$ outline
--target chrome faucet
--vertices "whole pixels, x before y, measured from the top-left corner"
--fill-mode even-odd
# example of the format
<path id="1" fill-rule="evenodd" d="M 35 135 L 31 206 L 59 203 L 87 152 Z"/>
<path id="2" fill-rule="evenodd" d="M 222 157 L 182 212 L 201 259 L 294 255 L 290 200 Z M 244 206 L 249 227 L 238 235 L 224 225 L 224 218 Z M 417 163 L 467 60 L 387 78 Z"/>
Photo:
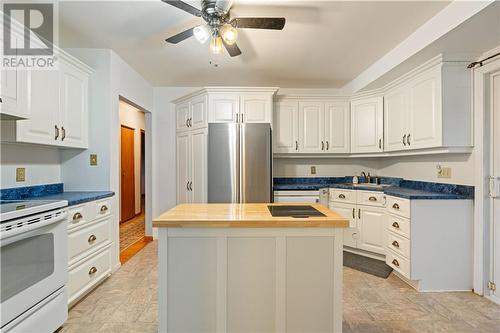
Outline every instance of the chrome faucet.
<path id="1" fill-rule="evenodd" d="M 371 183 L 371 177 L 369 171 L 367 175 L 364 171 L 361 174 L 361 176 L 365 178 L 365 182 L 367 183 Z"/>

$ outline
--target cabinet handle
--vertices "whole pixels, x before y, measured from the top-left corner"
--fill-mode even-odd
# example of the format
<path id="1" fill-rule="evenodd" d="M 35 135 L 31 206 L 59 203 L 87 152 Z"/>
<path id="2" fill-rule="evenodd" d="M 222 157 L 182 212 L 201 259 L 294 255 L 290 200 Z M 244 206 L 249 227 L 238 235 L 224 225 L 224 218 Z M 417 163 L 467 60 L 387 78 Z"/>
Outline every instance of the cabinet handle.
<path id="1" fill-rule="evenodd" d="M 192 191 L 192 183 L 193 185 L 192 181 L 190 182 L 189 183 L 189 190 Z"/>
<path id="2" fill-rule="evenodd" d="M 96 273 L 97 272 L 97 268 L 94 266 L 91 268 L 90 269 L 88 273 L 89 276 L 90 274 L 90 276 Z"/>
<path id="3" fill-rule="evenodd" d="M 382 149 L 382 139 L 379 139 L 379 149 Z"/>
<path id="4" fill-rule="evenodd" d="M 295 141 L 295 148 L 297 152 L 298 150 L 298 141 Z"/>
<path id="5" fill-rule="evenodd" d="M 325 147 L 324 145 L 324 141 L 322 141 L 321 144 L 322 146 L 321 150 L 323 151 Z"/>
<path id="6" fill-rule="evenodd" d="M 398 223 L 399 222 L 393 222 L 392 226 L 397 229 L 401 228 L 400 227 Z"/>
<path id="7" fill-rule="evenodd" d="M 345 199 L 346 198 L 344 194 L 340 194 L 338 197 L 338 198 L 343 199 Z"/>
<path id="8" fill-rule="evenodd" d="M 377 198 L 373 196 L 370 196 L 369 199 L 369 201 L 373 201 L 373 202 L 377 201 Z"/>
<path id="9" fill-rule="evenodd" d="M 393 259 L 392 264 L 393 264 L 398 267 L 400 266 L 399 262 L 395 259 Z"/>
<path id="10" fill-rule="evenodd" d="M 329 141 L 326 141 L 326 150 L 329 150 Z"/>
<path id="11" fill-rule="evenodd" d="M 101 206 L 100 211 L 102 213 L 104 213 L 108 211 L 108 207 L 106 205 L 102 205 L 104 206 Z"/>
<path id="12" fill-rule="evenodd" d="M 407 141 L 409 147 L 411 145 L 410 138 L 410 134 L 407 135 Z"/>
<path id="13" fill-rule="evenodd" d="M 188 180 L 186 184 L 186 188 L 189 192 L 189 181 Z"/>
<path id="14" fill-rule="evenodd" d="M 355 207 L 354 209 L 353 207 L 352 212 L 353 219 L 355 219 Z"/>
<path id="15" fill-rule="evenodd" d="M 393 241 L 392 244 L 394 247 L 399 248 L 400 247 L 398 242 L 397 241 Z"/>
<path id="16" fill-rule="evenodd" d="M 400 208 L 400 206 L 396 203 L 394 203 L 392 207 L 394 209 L 399 210 Z"/>
<path id="17" fill-rule="evenodd" d="M 406 146 L 407 144 L 406 143 L 406 139 L 407 135 L 405 134 L 403 137 L 403 145 Z"/>
<path id="18" fill-rule="evenodd" d="M 80 212 L 76 212 L 73 216 L 72 220 L 75 222 L 78 220 L 82 219 L 83 217 L 83 216 Z"/>
<path id="19" fill-rule="evenodd" d="M 236 113 L 236 123 L 240 122 L 239 121 L 239 115 L 240 114 Z"/>
<path id="20" fill-rule="evenodd" d="M 361 209 L 359 209 L 358 212 L 358 219 L 361 219 Z"/>
<path id="21" fill-rule="evenodd" d="M 57 140 L 59 136 L 59 129 L 57 125 L 55 125 L 55 134 L 54 139 Z"/>
<path id="22" fill-rule="evenodd" d="M 90 244 L 94 242 L 97 239 L 95 235 L 92 234 L 88 239 L 88 243 Z"/>
<path id="23" fill-rule="evenodd" d="M 0 98 L 0 103 L 3 103 L 3 101 L 1 97 Z"/>
<path id="24" fill-rule="evenodd" d="M 189 127 L 189 118 L 187 118 L 186 121 L 186 127 Z"/>
<path id="25" fill-rule="evenodd" d="M 64 140 L 66 136 L 66 131 L 64 127 L 65 126 L 61 127 L 62 134 L 61 141 L 65 141 Z"/>

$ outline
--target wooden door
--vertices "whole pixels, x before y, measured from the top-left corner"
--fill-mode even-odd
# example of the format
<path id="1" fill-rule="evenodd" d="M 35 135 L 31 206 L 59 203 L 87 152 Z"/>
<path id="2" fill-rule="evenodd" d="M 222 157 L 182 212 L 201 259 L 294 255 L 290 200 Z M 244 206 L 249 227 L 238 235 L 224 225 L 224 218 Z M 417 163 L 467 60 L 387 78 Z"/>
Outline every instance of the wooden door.
<path id="1" fill-rule="evenodd" d="M 324 140 L 324 104 L 320 102 L 299 102 L 299 151 L 306 153 L 322 153 L 326 147 Z"/>
<path id="2" fill-rule="evenodd" d="M 351 153 L 373 153 L 383 151 L 383 97 L 376 97 L 351 102 Z"/>
<path id="3" fill-rule="evenodd" d="M 135 216 L 135 187 L 134 152 L 134 129 L 125 126 L 121 126 L 121 221 L 127 221 Z"/>
<path id="4" fill-rule="evenodd" d="M 359 237 L 357 243 L 357 247 L 364 250 L 381 254 L 385 254 L 385 209 L 376 207 L 363 207 L 358 206 L 357 213 L 359 233 Z"/>
<path id="5" fill-rule="evenodd" d="M 348 103 L 344 102 L 330 102 L 325 104 L 325 153 L 347 153 L 350 151 L 349 142 L 350 131 L 349 130 L 349 110 Z"/>
<path id="6" fill-rule="evenodd" d="M 274 136 L 274 153 L 297 153 L 299 148 L 298 145 L 298 102 L 287 102 L 284 101 L 276 103 L 276 109 L 274 115 L 274 127 L 275 131 Z"/>
<path id="7" fill-rule="evenodd" d="M 408 105 L 407 88 L 403 87 L 389 92 L 384 97 L 384 129 L 385 143 L 384 147 L 386 151 L 398 151 L 409 148 L 408 147 L 406 139 L 409 132 L 408 125 Z"/>

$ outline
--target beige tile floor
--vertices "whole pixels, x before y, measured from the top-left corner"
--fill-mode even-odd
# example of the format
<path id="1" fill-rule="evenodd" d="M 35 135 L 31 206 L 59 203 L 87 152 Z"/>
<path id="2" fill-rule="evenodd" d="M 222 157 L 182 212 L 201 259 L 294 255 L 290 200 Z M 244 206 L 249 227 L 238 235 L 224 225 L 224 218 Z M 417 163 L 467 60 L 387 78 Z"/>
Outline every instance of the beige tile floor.
<path id="1" fill-rule="evenodd" d="M 396 277 L 391 275 L 388 279 L 382 279 L 344 267 L 344 333 L 358 332 L 379 333 L 473 333 L 500 333 L 500 307 L 472 293 L 418 293 Z M 70 310 L 68 321 L 58 333 L 119 332 L 157 332 L 157 242 L 152 242 L 126 263 L 104 283 Z"/>

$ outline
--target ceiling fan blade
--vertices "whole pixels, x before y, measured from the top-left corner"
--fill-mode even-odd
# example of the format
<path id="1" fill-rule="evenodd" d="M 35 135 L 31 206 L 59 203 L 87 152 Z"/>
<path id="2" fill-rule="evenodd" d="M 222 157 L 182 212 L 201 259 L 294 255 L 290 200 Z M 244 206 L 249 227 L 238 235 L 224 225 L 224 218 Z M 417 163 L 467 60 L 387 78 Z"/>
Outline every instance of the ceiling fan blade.
<path id="1" fill-rule="evenodd" d="M 239 47 L 238 47 L 236 43 L 230 45 L 224 42 L 224 40 L 223 39 L 223 43 L 226 49 L 231 57 L 235 57 L 241 55 L 242 53 L 242 52 Z"/>
<path id="2" fill-rule="evenodd" d="M 182 1 L 178 0 L 161 0 L 164 2 L 175 7 L 193 15 L 199 17 L 201 17 L 201 11 L 198 9 Z"/>
<path id="3" fill-rule="evenodd" d="M 234 2 L 234 0 L 217 0 L 215 6 L 217 10 L 225 14 L 228 13 L 232 6 Z"/>
<path id="4" fill-rule="evenodd" d="M 231 21 L 232 25 L 238 28 L 266 29 L 278 30 L 282 30 L 285 25 L 286 19 L 282 17 L 283 18 L 236 18 Z"/>
<path id="5" fill-rule="evenodd" d="M 175 35 L 166 39 L 166 42 L 173 44 L 176 44 L 188 38 L 193 36 L 193 31 L 194 27 L 189 29 Z"/>

